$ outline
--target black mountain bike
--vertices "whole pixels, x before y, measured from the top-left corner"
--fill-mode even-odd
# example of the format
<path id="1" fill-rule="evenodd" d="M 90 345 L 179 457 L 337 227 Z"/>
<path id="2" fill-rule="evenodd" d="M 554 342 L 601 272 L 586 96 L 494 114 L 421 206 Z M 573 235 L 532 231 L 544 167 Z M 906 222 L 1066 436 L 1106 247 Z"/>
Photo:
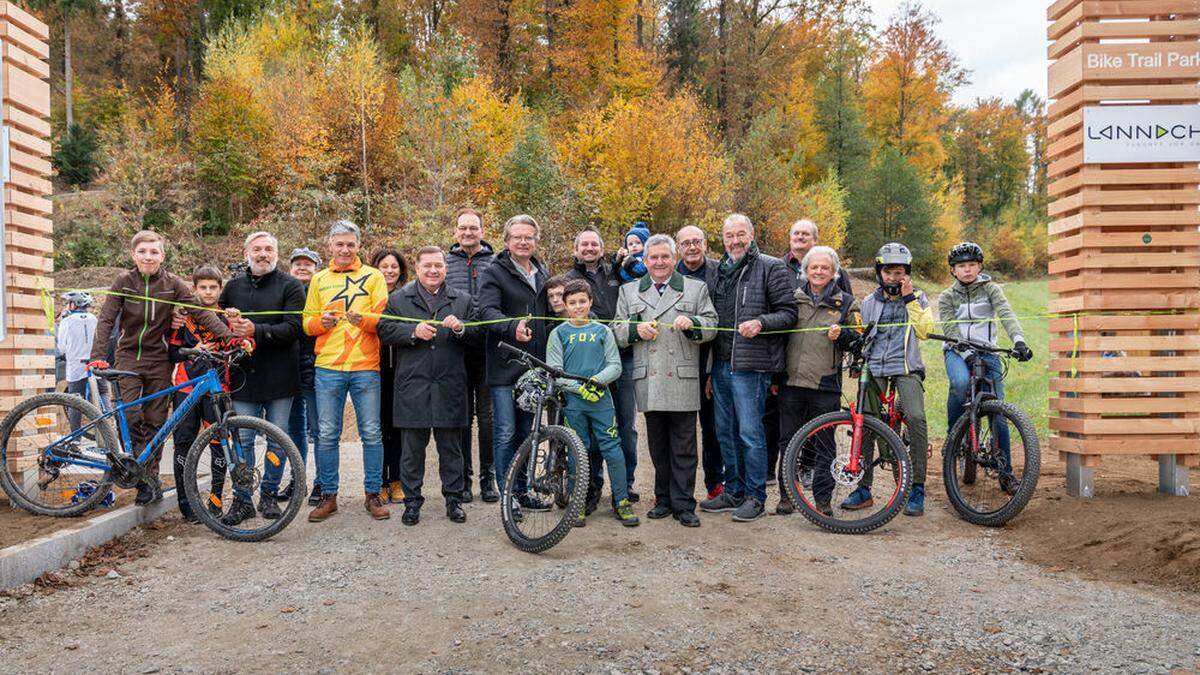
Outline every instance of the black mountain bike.
<path id="1" fill-rule="evenodd" d="M 970 384 L 963 414 L 950 431 L 943 449 L 943 477 L 949 501 L 962 518 L 976 525 L 999 526 L 1008 522 L 1024 509 L 1035 491 L 1040 471 L 1040 446 L 1033 423 L 1026 413 L 1011 403 L 997 399 L 983 354 L 990 353 L 999 355 L 1007 372 L 1007 358 L 1017 356 L 1013 350 L 931 333 L 930 338 L 948 343 L 962 355 L 970 372 Z"/>
<path id="2" fill-rule="evenodd" d="M 502 341 L 498 346 L 528 369 L 514 387 L 517 407 L 535 416 L 531 431 L 514 456 L 506 474 L 501 492 L 501 513 L 505 532 L 514 545 L 525 552 L 538 553 L 548 550 L 563 540 L 583 512 L 589 481 L 588 458 L 585 447 L 576 433 L 561 424 L 562 402 L 555 380 L 560 377 L 585 383 L 588 379 L 564 372 Z"/>

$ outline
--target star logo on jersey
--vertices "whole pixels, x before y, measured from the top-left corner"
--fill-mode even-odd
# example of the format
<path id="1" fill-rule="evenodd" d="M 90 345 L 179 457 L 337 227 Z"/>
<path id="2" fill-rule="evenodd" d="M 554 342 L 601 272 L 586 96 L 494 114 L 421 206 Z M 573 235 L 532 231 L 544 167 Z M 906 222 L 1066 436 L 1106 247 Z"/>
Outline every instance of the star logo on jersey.
<path id="1" fill-rule="evenodd" d="M 344 286 L 329 300 L 331 305 L 340 301 L 344 303 L 343 307 L 347 312 L 351 309 L 355 300 L 361 297 L 369 297 L 369 292 L 364 288 L 369 276 L 365 274 L 357 279 L 349 276 L 344 277 Z"/>

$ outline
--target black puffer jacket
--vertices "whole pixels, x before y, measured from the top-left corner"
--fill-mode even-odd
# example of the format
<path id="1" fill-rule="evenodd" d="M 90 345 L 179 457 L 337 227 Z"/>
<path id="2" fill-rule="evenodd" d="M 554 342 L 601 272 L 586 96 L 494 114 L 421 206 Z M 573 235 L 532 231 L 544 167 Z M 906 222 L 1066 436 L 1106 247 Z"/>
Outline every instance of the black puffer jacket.
<path id="1" fill-rule="evenodd" d="M 533 332 L 533 339 L 528 342 L 518 342 L 514 334 L 522 316 L 547 316 L 549 312 L 545 287 L 549 274 L 535 256 L 532 261 L 535 271 L 536 292 L 529 284 L 506 250 L 496 256 L 494 263 L 481 275 L 476 303 L 477 319 L 487 321 L 506 318 L 510 320 L 488 324 L 485 348 L 488 386 L 505 386 L 514 384 L 525 369 L 519 364 L 510 362 L 509 357 L 497 347 L 499 341 L 504 341 L 541 359 L 545 359 L 547 330 L 544 321 L 530 321 L 529 326 Z"/>
<path id="2" fill-rule="evenodd" d="M 316 337 L 307 335 L 302 329 L 297 342 L 298 346 L 298 364 L 301 390 L 306 391 L 311 391 L 315 389 L 315 349 Z M 302 284 L 305 299 L 307 296 L 308 284 Z"/>
<path id="3" fill-rule="evenodd" d="M 603 320 L 611 320 L 615 315 L 616 307 L 622 282 L 618 276 L 617 265 L 606 259 L 600 259 L 595 273 L 587 271 L 585 264 L 575 258 L 572 269 L 564 275 L 571 279 L 580 279 L 586 281 L 592 289 L 594 299 L 592 311 L 596 318 Z"/>
<path id="4" fill-rule="evenodd" d="M 445 284 L 468 295 L 472 299 L 478 295 L 479 281 L 483 274 L 494 262 L 495 254 L 491 245 L 483 241 L 480 249 L 474 256 L 468 256 L 457 243 L 451 247 L 446 257 L 447 270 Z"/>
<path id="5" fill-rule="evenodd" d="M 236 276 L 227 283 L 219 299 L 221 308 L 236 308 L 243 312 L 266 311 L 291 311 L 297 314 L 281 314 L 249 317 L 255 326 L 255 350 L 243 360 L 231 372 L 231 395 L 234 400 L 261 402 L 292 396 L 300 392 L 299 353 L 299 338 L 303 333 L 299 314 L 304 308 L 306 298 L 300 281 L 279 269 L 260 276 L 252 276 L 247 272 Z"/>
<path id="6" fill-rule="evenodd" d="M 781 260 L 761 253 L 754 246 L 747 254 L 745 263 L 729 283 L 724 283 L 718 278 L 713 300 L 718 312 L 721 327 L 736 327 L 747 320 L 761 320 L 763 332 L 791 329 L 797 318 L 797 303 L 793 295 L 794 283 L 790 272 Z M 732 370 L 774 373 L 786 370 L 786 335 L 761 335 L 749 340 L 734 331 L 720 331 L 714 351 L 714 359 L 730 359 Z"/>

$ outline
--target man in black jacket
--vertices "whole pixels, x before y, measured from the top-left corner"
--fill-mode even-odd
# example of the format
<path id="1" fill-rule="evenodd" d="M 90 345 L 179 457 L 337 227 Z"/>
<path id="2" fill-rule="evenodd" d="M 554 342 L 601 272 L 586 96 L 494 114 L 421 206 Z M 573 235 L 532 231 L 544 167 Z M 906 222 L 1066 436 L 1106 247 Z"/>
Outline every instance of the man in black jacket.
<path id="1" fill-rule="evenodd" d="M 699 415 L 701 429 L 702 461 L 707 498 L 711 500 L 720 495 L 724 489 L 723 457 L 717 436 L 710 381 L 712 347 L 709 341 L 700 344 L 701 375 L 699 385 L 701 389 L 701 404 Z M 684 226 L 675 236 L 680 250 L 680 258 L 676 269 L 683 275 L 707 284 L 710 298 L 715 294 L 719 262 L 707 256 L 706 234 L 697 226 Z"/>
<path id="2" fill-rule="evenodd" d="M 471 427 L 470 418 L 475 417 L 478 423 L 479 475 L 480 497 L 486 502 L 498 501 L 499 495 L 495 487 L 493 460 L 493 434 L 491 402 L 486 377 L 486 361 L 482 350 L 473 349 L 467 351 L 466 364 L 468 377 L 467 384 L 468 421 L 462 432 L 464 479 L 463 502 L 471 502 L 472 450 Z M 478 297 L 480 278 L 496 258 L 492 246 L 483 240 L 482 215 L 474 209 L 465 208 L 456 213 L 455 242 L 446 258 L 446 285 L 459 291 L 474 299 Z"/>
<path id="3" fill-rule="evenodd" d="M 813 221 L 808 219 L 802 219 L 795 222 L 789 230 L 789 250 L 783 259 L 793 277 L 797 289 L 804 284 L 804 272 L 801 268 L 801 263 L 805 255 L 815 246 L 819 243 L 819 232 L 817 224 Z M 836 287 L 843 292 L 853 294 L 848 273 L 843 269 L 835 280 Z"/>
<path id="4" fill-rule="evenodd" d="M 424 498 L 421 493 L 425 472 L 426 449 L 432 432 L 437 447 L 439 470 L 448 519 L 456 523 L 466 522 L 466 515 L 461 506 L 464 474 L 461 440 L 468 421 L 466 356 L 477 329 L 465 328 L 464 322 L 472 313 L 471 296 L 445 284 L 445 253 L 437 246 L 425 246 L 416 255 L 416 280 L 391 293 L 385 314 L 423 319 L 420 323 L 382 319 L 376 328 L 382 344 L 396 346 L 395 380 L 383 386 L 394 386 L 392 424 L 400 430 L 402 449 L 400 478 L 405 496 L 405 510 L 401 521 L 406 525 L 417 525 Z"/>
<path id="5" fill-rule="evenodd" d="M 478 320 L 498 322 L 487 325 L 486 343 L 487 375 L 493 411 L 493 444 L 496 480 L 501 490 L 513 456 L 531 428 L 532 414 L 517 409 L 512 387 L 525 370 L 519 363 L 511 361 L 497 346 L 502 341 L 529 352 L 539 359 L 545 359 L 547 330 L 542 320 L 522 318 L 548 315 L 545 285 L 549 275 L 536 256 L 539 228 L 535 219 L 523 213 L 511 218 L 504 224 L 504 240 L 506 247 L 482 276 L 476 301 Z M 527 496 L 522 476 L 513 489 L 521 507 L 532 510 L 547 510 L 547 506 Z"/>
<path id="6" fill-rule="evenodd" d="M 309 445 L 315 448 L 318 431 L 315 386 L 315 346 L 316 338 L 301 331 L 297 341 L 299 358 L 300 392 L 293 400 L 289 419 L 288 434 L 306 460 Z M 301 282 L 305 295 L 312 277 L 322 266 L 321 256 L 310 248 L 293 248 L 290 257 L 290 274 Z M 319 502 L 321 493 L 319 481 L 314 480 L 307 504 L 315 507 Z M 296 487 L 289 485 L 281 495 L 281 499 L 289 499 Z"/>
<path id="7" fill-rule="evenodd" d="M 701 503 L 702 510 L 713 512 L 733 511 L 733 520 L 740 523 L 755 520 L 764 514 L 767 451 L 763 421 L 765 401 L 772 374 L 786 369 L 786 335 L 759 335 L 792 328 L 797 318 L 797 303 L 793 296 L 794 283 L 783 261 L 759 252 L 750 219 L 742 214 L 731 214 L 723 223 L 722 236 L 726 252 L 720 263 L 714 299 L 722 329 L 715 342 L 712 381 L 716 426 L 724 460 L 725 490 L 721 495 Z"/>
<path id="8" fill-rule="evenodd" d="M 621 284 L 617 266 L 606 259 L 604 243 L 598 230 L 587 226 L 577 234 L 574 241 L 575 255 L 573 267 L 564 276 L 586 281 L 592 289 L 594 302 L 592 312 L 598 320 L 610 321 L 614 317 Z M 620 349 L 622 364 L 622 376 L 610 386 L 616 417 L 617 430 L 625 462 L 629 502 L 639 502 L 639 495 L 633 488 L 637 459 L 636 400 L 632 368 L 632 349 Z M 603 483 L 602 466 L 598 448 L 590 448 L 591 472 L 587 508 L 589 513 L 596 508 Z"/>
<path id="9" fill-rule="evenodd" d="M 305 303 L 304 287 L 297 279 L 278 269 L 278 246 L 276 238 L 268 232 L 260 231 L 247 235 L 244 248 L 248 266 L 245 272 L 230 280 L 221 295 L 219 305 L 227 310 L 230 328 L 237 336 L 253 338 L 256 346 L 253 353 L 232 370 L 230 387 L 235 411 L 239 415 L 262 417 L 281 429 L 287 428 L 293 399 L 300 391 L 298 339 L 302 333 L 300 315 Z M 259 510 L 264 518 L 275 519 L 282 515 L 275 499 L 284 468 L 282 461 L 278 466 L 268 464 L 260 486 Z M 232 525 L 254 516 L 254 507 L 248 496 L 235 495 L 235 503 L 227 514 L 225 522 Z M 254 431 L 244 431 L 241 440 L 243 447 L 254 448 Z M 281 311 L 285 313 L 243 317 L 240 312 Z M 268 450 L 281 457 L 286 456 L 280 449 L 268 443 Z"/>

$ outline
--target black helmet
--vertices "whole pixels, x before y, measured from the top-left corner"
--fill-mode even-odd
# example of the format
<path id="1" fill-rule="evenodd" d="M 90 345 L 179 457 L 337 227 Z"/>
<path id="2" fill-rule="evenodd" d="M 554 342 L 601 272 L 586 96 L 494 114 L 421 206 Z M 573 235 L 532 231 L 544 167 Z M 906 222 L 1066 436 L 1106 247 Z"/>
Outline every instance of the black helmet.
<path id="1" fill-rule="evenodd" d="M 896 242 L 892 242 L 883 245 L 877 252 L 875 260 L 875 269 L 878 274 L 883 267 L 891 265 L 902 265 L 906 268 L 906 273 L 911 274 L 912 262 L 913 258 L 911 252 L 904 244 Z"/>
<path id="2" fill-rule="evenodd" d="M 962 242 L 952 247 L 948 254 L 948 263 L 951 267 L 958 263 L 974 261 L 982 264 L 984 261 L 984 253 L 982 248 L 978 245 L 972 242 Z"/>

